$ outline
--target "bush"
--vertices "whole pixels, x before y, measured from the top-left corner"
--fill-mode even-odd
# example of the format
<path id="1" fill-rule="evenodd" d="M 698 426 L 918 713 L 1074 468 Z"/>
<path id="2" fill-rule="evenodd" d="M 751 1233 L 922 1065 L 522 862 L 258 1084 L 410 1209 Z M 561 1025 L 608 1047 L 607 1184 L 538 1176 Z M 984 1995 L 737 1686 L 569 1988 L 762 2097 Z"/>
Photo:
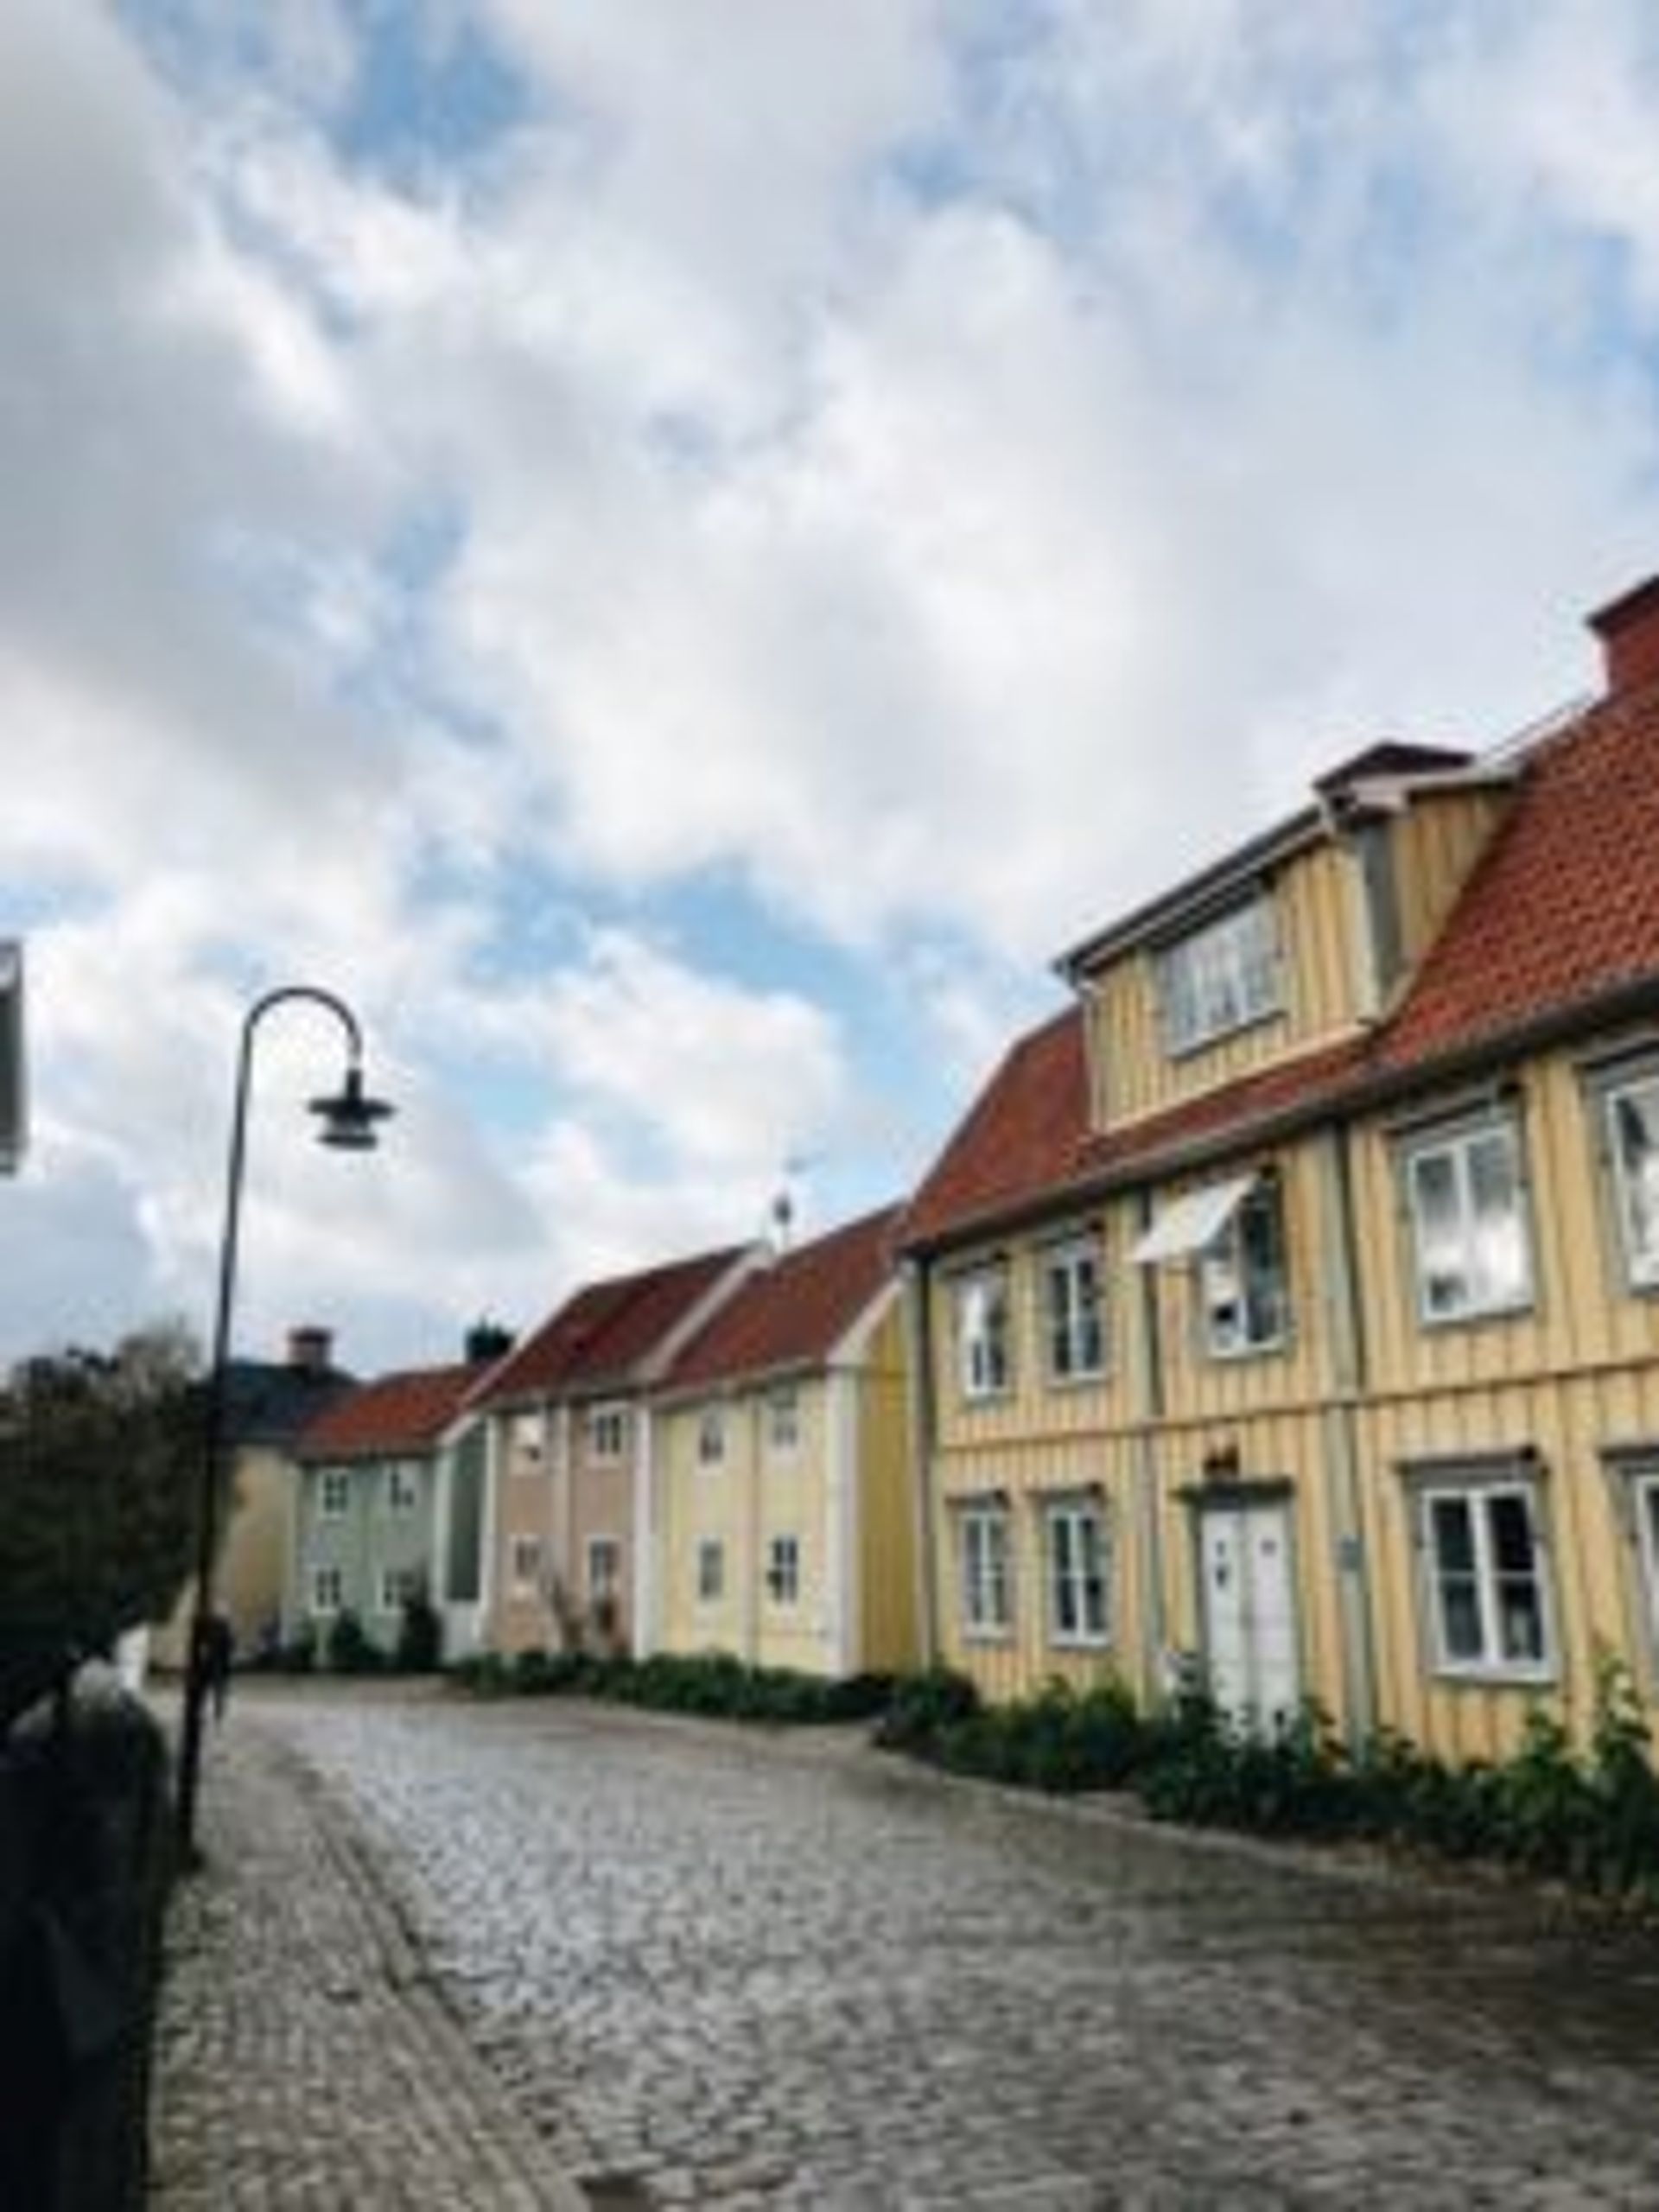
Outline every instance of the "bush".
<path id="1" fill-rule="evenodd" d="M 326 1662 L 331 1672 L 346 1675 L 359 1675 L 379 1671 L 384 1664 L 383 1656 L 369 1637 L 356 1613 L 347 1608 L 333 1616 L 325 1639 Z"/>
<path id="2" fill-rule="evenodd" d="M 943 1731 L 971 1719 L 980 1709 L 981 1700 L 976 1684 L 966 1676 L 939 1668 L 899 1678 L 874 1738 L 881 1748 L 930 1756 Z"/>
<path id="3" fill-rule="evenodd" d="M 442 1618 L 423 1590 L 406 1598 L 403 1604 L 394 1662 L 400 1670 L 414 1673 L 430 1673 L 437 1670 L 442 1662 Z"/>
<path id="4" fill-rule="evenodd" d="M 658 1654 L 639 1662 L 621 1654 L 569 1648 L 556 1652 L 528 1651 L 509 1658 L 489 1653 L 463 1660 L 449 1669 L 451 1680 L 476 1694 L 581 1694 L 653 1709 L 791 1725 L 819 1724 L 867 1717 L 883 1709 L 891 1693 L 890 1678 L 871 1675 L 834 1681 L 787 1669 L 749 1667 L 729 1654 Z"/>

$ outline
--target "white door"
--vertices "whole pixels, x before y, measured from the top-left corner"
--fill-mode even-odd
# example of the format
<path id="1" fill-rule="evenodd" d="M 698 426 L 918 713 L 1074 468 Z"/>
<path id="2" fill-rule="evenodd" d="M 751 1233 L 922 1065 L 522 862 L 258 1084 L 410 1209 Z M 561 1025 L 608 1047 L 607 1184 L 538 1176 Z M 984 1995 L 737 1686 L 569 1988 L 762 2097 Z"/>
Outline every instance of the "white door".
<path id="1" fill-rule="evenodd" d="M 1211 1693 L 1222 1711 L 1247 1728 L 1260 1729 L 1294 1712 L 1300 1691 L 1294 1584 L 1291 1568 L 1288 1507 L 1279 1501 L 1206 1507 L 1199 1518 L 1205 1654 Z"/>

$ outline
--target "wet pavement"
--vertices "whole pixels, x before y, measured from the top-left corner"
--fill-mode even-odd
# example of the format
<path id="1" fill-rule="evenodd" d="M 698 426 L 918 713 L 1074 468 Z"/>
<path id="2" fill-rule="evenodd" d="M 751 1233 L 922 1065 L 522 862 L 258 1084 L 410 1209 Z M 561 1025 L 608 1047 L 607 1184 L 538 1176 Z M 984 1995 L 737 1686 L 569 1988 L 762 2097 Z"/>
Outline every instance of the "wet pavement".
<path id="1" fill-rule="evenodd" d="M 1659 2207 L 1659 1942 L 1490 1882 L 1425 1879 L 1377 1866 L 1161 1830 L 1104 1809 L 1039 1805 L 887 1761 L 849 1737 L 779 1738 L 539 1700 L 476 1705 L 446 1697 L 324 1689 L 243 1698 L 207 1770 L 207 1828 L 263 1792 L 270 1843 L 238 1906 L 182 1928 L 199 1962 L 237 1942 L 237 1913 L 283 1918 L 277 1898 L 317 1878 L 296 1856 L 318 1807 L 403 1946 L 406 1981 L 461 2049 L 436 2069 L 447 2094 L 478 2104 L 435 2127 L 475 2160 L 471 2196 L 287 2196 L 290 2202 L 535 2202 L 534 2158 L 579 2178 L 599 2204 L 816 2208 L 1336 2206 Z M 207 2202 L 179 2190 L 182 2087 L 209 2055 L 186 2005 L 162 2048 L 161 2203 Z M 370 2115 L 420 2104 L 419 2073 L 401 2082 L 383 2057 L 334 2060 L 334 2086 Z M 274 2037 L 212 2055 L 248 2094 L 273 2095 L 290 2050 Z M 293 1809 L 285 1841 L 269 1816 L 278 1797 Z"/>

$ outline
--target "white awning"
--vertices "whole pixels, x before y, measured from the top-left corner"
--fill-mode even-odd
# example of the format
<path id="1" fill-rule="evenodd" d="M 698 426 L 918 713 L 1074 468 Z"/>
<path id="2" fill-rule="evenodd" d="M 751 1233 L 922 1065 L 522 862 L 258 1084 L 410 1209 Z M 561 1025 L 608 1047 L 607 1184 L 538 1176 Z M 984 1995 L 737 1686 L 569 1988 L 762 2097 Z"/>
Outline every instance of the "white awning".
<path id="1" fill-rule="evenodd" d="M 1165 1205 L 1151 1228 L 1133 1248 L 1131 1259 L 1142 1266 L 1192 1256 L 1207 1248 L 1224 1230 L 1257 1179 L 1254 1173 L 1202 1186 Z"/>

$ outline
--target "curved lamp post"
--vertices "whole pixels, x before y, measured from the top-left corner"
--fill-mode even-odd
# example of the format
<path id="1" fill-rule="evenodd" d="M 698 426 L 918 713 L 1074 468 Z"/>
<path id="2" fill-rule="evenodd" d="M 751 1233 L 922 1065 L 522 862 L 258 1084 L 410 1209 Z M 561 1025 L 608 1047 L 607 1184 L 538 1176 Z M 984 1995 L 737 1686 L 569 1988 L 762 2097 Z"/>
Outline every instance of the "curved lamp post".
<path id="1" fill-rule="evenodd" d="M 180 1865 L 189 1866 L 196 1858 L 194 1831 L 205 1708 L 208 1694 L 207 1637 L 213 1611 L 213 1582 L 219 1531 L 219 1465 L 224 1442 L 229 1340 L 235 1282 L 252 1051 L 257 1030 L 264 1017 L 283 1004 L 306 1001 L 333 1014 L 346 1034 L 347 1062 L 340 1091 L 310 1100 L 308 1110 L 321 1118 L 319 1141 L 338 1149 L 363 1152 L 377 1146 L 376 1125 L 394 1112 L 388 1103 L 365 1093 L 361 1071 L 362 1039 L 357 1019 L 342 1000 L 325 989 L 308 985 L 287 985 L 267 992 L 250 1007 L 242 1023 L 228 1157 L 215 1319 L 204 1425 L 204 1446 L 200 1480 L 194 1605 L 189 1639 L 175 1810 L 175 1832 Z"/>

